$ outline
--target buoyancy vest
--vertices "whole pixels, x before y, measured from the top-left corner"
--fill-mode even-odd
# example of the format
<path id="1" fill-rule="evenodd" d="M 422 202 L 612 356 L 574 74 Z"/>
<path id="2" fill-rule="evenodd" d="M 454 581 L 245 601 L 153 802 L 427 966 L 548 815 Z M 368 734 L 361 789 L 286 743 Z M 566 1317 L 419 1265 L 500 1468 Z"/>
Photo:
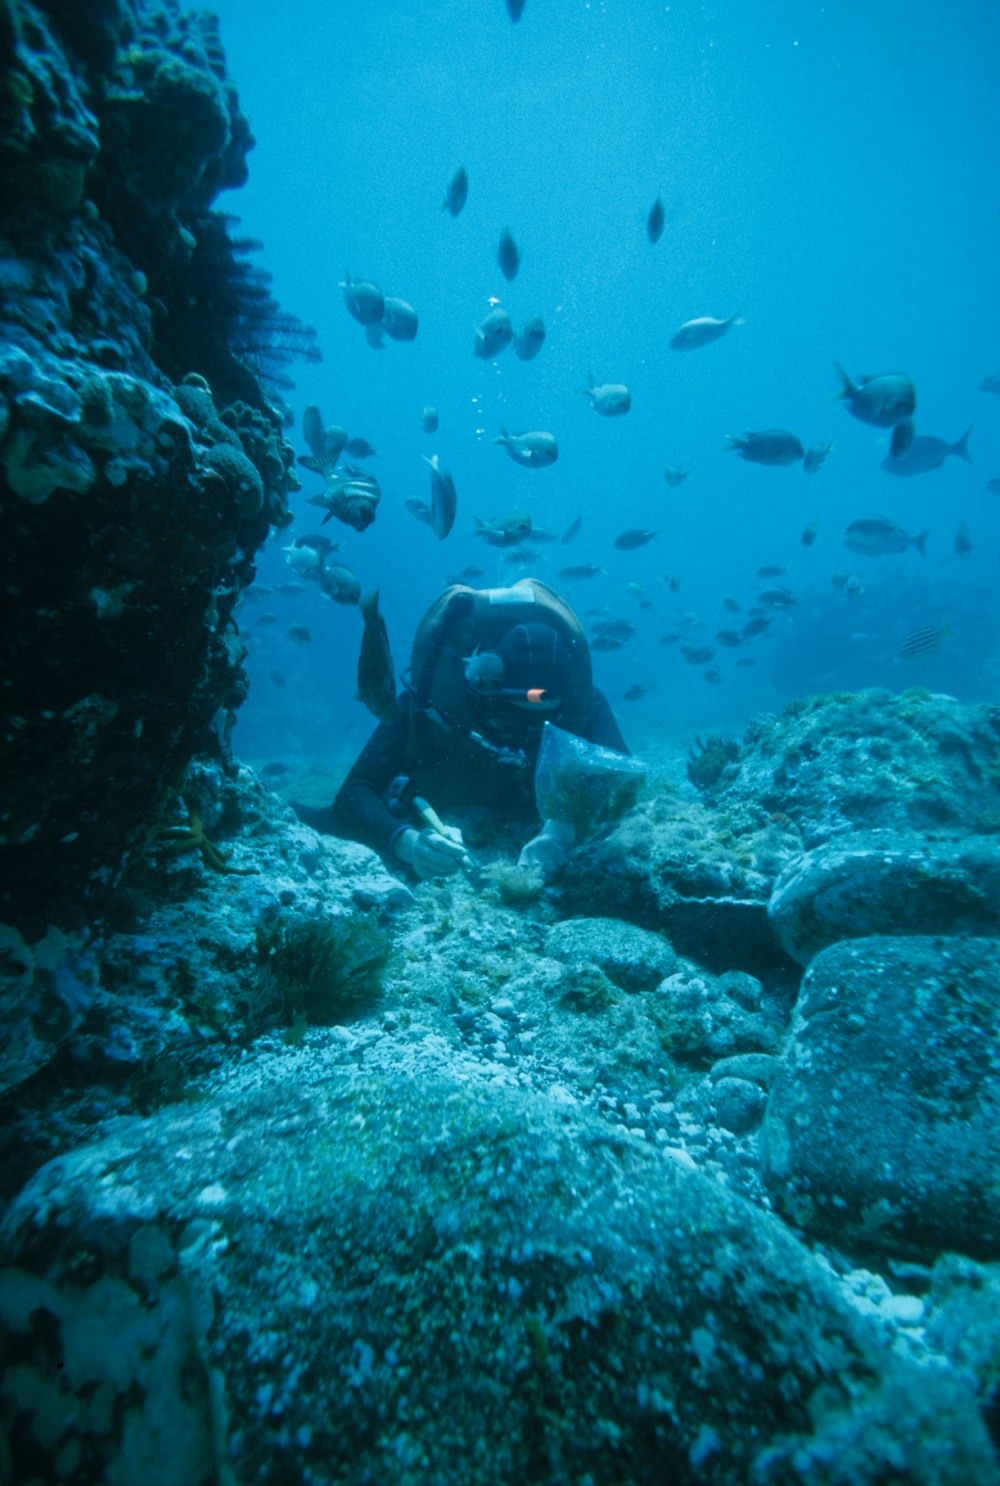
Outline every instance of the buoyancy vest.
<path id="1" fill-rule="evenodd" d="M 408 762 L 413 768 L 433 746 L 443 729 L 450 737 L 449 754 L 462 753 L 461 741 L 475 729 L 471 700 L 465 678 L 464 661 L 476 648 L 490 652 L 515 625 L 534 622 L 551 625 L 562 637 L 571 658 L 571 680 L 557 714 L 559 726 L 582 736 L 589 722 L 592 700 L 592 667 L 590 651 L 582 625 L 571 607 L 546 584 L 535 578 L 523 578 L 510 587 L 478 590 L 459 584 L 451 585 L 435 600 L 419 624 L 413 643 L 410 677 L 410 728 L 407 749 Z M 477 747 L 469 742 L 470 757 L 476 757 Z"/>

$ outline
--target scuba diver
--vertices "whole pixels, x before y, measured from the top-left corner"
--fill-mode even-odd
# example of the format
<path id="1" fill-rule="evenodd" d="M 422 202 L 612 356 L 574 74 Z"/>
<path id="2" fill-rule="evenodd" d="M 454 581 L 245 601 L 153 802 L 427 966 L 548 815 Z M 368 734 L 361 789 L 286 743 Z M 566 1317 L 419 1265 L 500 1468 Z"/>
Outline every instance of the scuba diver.
<path id="1" fill-rule="evenodd" d="M 606 698 L 593 684 L 590 651 L 580 621 L 567 603 L 541 581 L 527 577 L 509 588 L 479 590 L 451 585 L 428 610 L 416 632 L 409 675 L 390 719 L 380 724 L 354 763 L 332 805 L 321 809 L 295 805 L 298 816 L 317 829 L 365 844 L 386 857 L 404 861 L 419 878 L 444 876 L 471 865 L 460 829 L 443 824 L 436 810 L 480 808 L 499 823 L 538 824 L 532 783 L 544 722 L 625 755 L 628 751 Z M 547 878 L 565 862 L 568 843 L 561 823 L 547 820 L 521 850 L 518 866 L 539 869 Z"/>

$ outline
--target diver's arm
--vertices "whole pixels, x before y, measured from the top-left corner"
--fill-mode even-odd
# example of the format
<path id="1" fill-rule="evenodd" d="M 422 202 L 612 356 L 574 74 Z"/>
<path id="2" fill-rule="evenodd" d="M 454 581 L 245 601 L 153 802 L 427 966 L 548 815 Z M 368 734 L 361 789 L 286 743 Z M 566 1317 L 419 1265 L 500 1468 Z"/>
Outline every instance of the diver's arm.
<path id="1" fill-rule="evenodd" d="M 347 775 L 330 809 L 331 829 L 336 835 L 368 846 L 382 854 L 390 853 L 392 840 L 400 831 L 402 822 L 385 804 L 383 796 L 394 777 L 405 771 L 406 746 L 409 728 L 409 696 L 405 692 L 398 700 L 395 716 L 377 727 Z"/>
<path id="2" fill-rule="evenodd" d="M 591 710 L 585 735 L 587 741 L 613 750 L 629 756 L 629 750 L 623 738 L 614 715 L 604 694 L 595 685 L 592 690 Z"/>

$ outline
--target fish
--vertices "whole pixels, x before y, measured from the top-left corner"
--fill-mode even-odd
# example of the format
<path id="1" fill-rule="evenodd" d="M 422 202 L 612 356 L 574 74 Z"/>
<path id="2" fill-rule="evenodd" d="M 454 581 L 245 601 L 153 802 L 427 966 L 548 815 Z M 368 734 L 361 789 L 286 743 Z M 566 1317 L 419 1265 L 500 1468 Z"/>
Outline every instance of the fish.
<path id="1" fill-rule="evenodd" d="M 432 513 L 430 505 L 418 498 L 412 497 L 404 501 L 405 508 L 419 521 L 429 526 L 432 522 Z"/>
<path id="2" fill-rule="evenodd" d="M 418 332 L 419 318 L 417 312 L 411 304 L 395 296 L 386 296 L 384 300 L 384 309 L 380 324 L 386 334 L 396 341 L 406 342 L 414 340 Z"/>
<path id="3" fill-rule="evenodd" d="M 871 557 L 903 553 L 911 546 L 916 546 L 921 556 L 925 556 L 925 544 L 928 534 L 927 530 L 913 537 L 885 517 L 871 517 L 854 521 L 846 528 L 845 545 L 854 551 Z"/>
<path id="4" fill-rule="evenodd" d="M 274 670 L 269 673 L 269 678 L 274 685 L 283 689 L 287 687 L 287 680 L 284 674 L 278 670 Z"/>
<path id="5" fill-rule="evenodd" d="M 474 356 L 487 360 L 492 359 L 503 351 L 513 340 L 513 330 L 509 315 L 499 306 L 495 306 L 486 316 L 475 331 Z"/>
<path id="6" fill-rule="evenodd" d="M 805 452 L 800 440 L 793 434 L 783 429 L 771 429 L 755 432 L 748 432 L 742 437 L 727 434 L 728 450 L 738 452 L 742 459 L 767 466 L 785 466 L 804 460 Z"/>
<path id="7" fill-rule="evenodd" d="M 373 475 L 365 475 L 360 477 L 328 477 L 323 491 L 307 498 L 307 503 L 324 509 L 326 513 L 322 519 L 322 525 L 334 516 L 357 531 L 364 531 L 375 519 L 376 509 L 381 497 L 380 486 Z"/>
<path id="8" fill-rule="evenodd" d="M 745 640 L 765 632 L 772 622 L 771 617 L 761 614 L 755 614 L 748 619 L 742 628 L 742 635 Z"/>
<path id="9" fill-rule="evenodd" d="M 618 639 L 613 636 L 607 635 L 597 635 L 590 643 L 591 650 L 602 652 L 612 652 L 623 648 L 624 640 Z"/>
<path id="10" fill-rule="evenodd" d="M 455 519 L 457 507 L 457 496 L 453 480 L 449 472 L 441 468 L 436 454 L 429 458 L 424 455 L 424 462 L 429 466 L 431 473 L 431 525 L 437 537 L 442 540 L 450 533 Z"/>
<path id="11" fill-rule="evenodd" d="M 833 447 L 832 442 L 812 444 L 807 450 L 803 460 L 803 467 L 806 473 L 815 473 L 823 466 Z"/>
<path id="12" fill-rule="evenodd" d="M 360 596 L 360 581 L 355 573 L 338 560 L 325 565 L 316 572 L 316 580 L 322 592 L 335 602 L 344 605 L 357 604 Z"/>
<path id="13" fill-rule="evenodd" d="M 743 641 L 742 635 L 731 629 L 722 629 L 716 632 L 716 640 L 721 644 L 730 648 L 734 648 L 742 645 Z"/>
<path id="14" fill-rule="evenodd" d="M 703 672 L 704 679 L 710 683 L 715 684 L 721 683 L 722 679 L 722 674 L 718 667 L 713 665 L 706 668 Z"/>
<path id="15" fill-rule="evenodd" d="M 638 528 L 633 528 L 622 532 L 614 541 L 613 546 L 618 550 L 625 551 L 634 550 L 647 544 L 658 536 L 658 531 Z"/>
<path id="16" fill-rule="evenodd" d="M 665 223 L 665 211 L 662 199 L 659 195 L 651 207 L 647 217 L 646 228 L 648 238 L 651 244 L 656 244 L 662 235 Z"/>
<path id="17" fill-rule="evenodd" d="M 854 599 L 861 595 L 864 591 L 861 581 L 856 575 L 853 574 L 848 576 L 844 585 L 844 590 L 847 598 Z"/>
<path id="18" fill-rule="evenodd" d="M 1000 494 L 1000 476 L 987 482 L 985 489 L 989 492 L 995 494 Z"/>
<path id="19" fill-rule="evenodd" d="M 316 570 L 323 565 L 323 550 L 314 548 L 311 544 L 306 545 L 305 539 L 300 538 L 296 543 L 283 549 L 288 564 L 298 573 L 303 576 L 310 576 L 310 570 Z"/>
<path id="20" fill-rule="evenodd" d="M 532 535 L 534 541 L 547 544 L 554 543 L 560 540 L 558 533 L 548 528 L 533 526 Z"/>
<path id="21" fill-rule="evenodd" d="M 309 405 L 305 410 L 302 423 L 303 435 L 310 449 L 310 456 L 299 456 L 299 462 L 314 472 L 325 475 L 332 472 L 348 440 L 347 430 L 339 425 L 324 425 L 320 411 L 316 405 Z"/>
<path id="22" fill-rule="evenodd" d="M 374 282 L 361 280 L 352 280 L 350 273 L 345 271 L 344 279 L 337 286 L 342 290 L 345 305 L 352 317 L 364 326 L 376 323 L 382 319 L 385 302 L 382 290 Z"/>
<path id="23" fill-rule="evenodd" d="M 288 633 L 288 638 L 297 642 L 305 644 L 312 642 L 312 635 L 308 628 L 298 625 L 289 626 Z"/>
<path id="24" fill-rule="evenodd" d="M 483 539 L 488 545 L 500 547 L 510 547 L 522 542 L 532 534 L 532 523 L 530 513 L 522 509 L 516 509 L 506 516 L 486 523 L 476 517 L 477 529 L 474 535 Z"/>
<path id="25" fill-rule="evenodd" d="M 376 457 L 378 452 L 366 438 L 355 436 L 348 440 L 343 450 L 354 458 L 362 459 Z"/>
<path id="26" fill-rule="evenodd" d="M 255 621 L 256 625 L 262 627 L 268 627 L 277 623 L 278 619 L 277 614 L 270 612 L 266 612 L 259 615 Z"/>
<path id="27" fill-rule="evenodd" d="M 500 434 L 493 442 L 505 447 L 508 454 L 513 461 L 526 468 L 544 468 L 554 463 L 558 457 L 558 445 L 555 436 L 549 432 L 538 431 L 512 435 L 501 425 Z"/>
<path id="28" fill-rule="evenodd" d="M 461 212 L 467 201 L 469 181 L 467 172 L 464 166 L 460 166 L 455 172 L 448 184 L 445 197 L 441 205 L 441 210 L 447 210 L 452 217 L 457 217 Z"/>
<path id="29" fill-rule="evenodd" d="M 520 252 L 516 242 L 509 230 L 506 226 L 501 235 L 497 256 L 497 260 L 503 276 L 508 282 L 512 282 L 516 277 L 520 266 Z"/>
<path id="30" fill-rule="evenodd" d="M 267 778 L 279 778 L 289 773 L 290 769 L 288 765 L 280 761 L 271 761 L 264 765 L 259 771 L 262 777 Z"/>
<path id="31" fill-rule="evenodd" d="M 678 487 L 687 479 L 691 471 L 674 466 L 668 466 L 664 472 L 664 478 L 667 484 L 672 487 Z"/>
<path id="32" fill-rule="evenodd" d="M 778 564 L 769 564 L 758 568 L 756 571 L 756 577 L 763 579 L 770 579 L 779 577 L 787 570 L 786 566 Z"/>
<path id="33" fill-rule="evenodd" d="M 519 22 L 522 16 L 525 4 L 525 0 L 506 0 L 506 7 L 510 18 L 513 23 Z"/>
<path id="34" fill-rule="evenodd" d="M 364 622 L 357 669 L 357 697 L 375 717 L 384 722 L 391 720 L 396 714 L 396 691 L 394 671 L 386 624 L 379 610 L 379 590 L 359 598 L 359 606 Z"/>
<path id="35" fill-rule="evenodd" d="M 647 685 L 639 683 L 632 683 L 623 694 L 623 700 L 629 703 L 636 702 L 643 699 L 650 691 L 651 687 Z"/>
<path id="36" fill-rule="evenodd" d="M 900 458 L 910 450 L 915 438 L 915 424 L 913 418 L 903 418 L 893 429 L 890 444 L 890 455 L 893 460 Z"/>
<path id="37" fill-rule="evenodd" d="M 546 338 L 546 332 L 543 320 L 540 316 L 535 316 L 526 321 L 522 326 L 514 342 L 515 355 L 520 359 L 525 361 L 533 359 L 539 353 Z"/>
<path id="38" fill-rule="evenodd" d="M 567 544 L 573 541 L 578 536 L 582 526 L 582 512 L 570 524 L 566 529 L 561 538 L 562 544 Z"/>
<path id="39" fill-rule="evenodd" d="M 712 660 L 716 652 L 714 647 L 706 645 L 699 646 L 686 643 L 680 646 L 681 652 L 689 663 L 695 665 L 704 665 Z"/>
<path id="40" fill-rule="evenodd" d="M 971 424 L 960 439 L 950 444 L 944 440 L 931 436 L 916 436 L 907 451 L 898 457 L 891 455 L 882 461 L 881 468 L 888 473 L 899 476 L 913 476 L 930 472 L 941 467 L 949 455 L 954 455 L 971 464 L 966 443 L 972 430 Z"/>
<path id="41" fill-rule="evenodd" d="M 670 633 L 659 636 L 659 643 L 667 645 L 677 643 L 681 637 L 678 633 Z"/>
<path id="42" fill-rule="evenodd" d="M 927 625 L 916 628 L 905 639 L 899 651 L 899 659 L 917 659 L 931 654 L 937 650 L 941 642 L 950 632 L 947 621 L 940 625 Z"/>
<path id="43" fill-rule="evenodd" d="M 794 605 L 798 601 L 786 587 L 775 587 L 762 591 L 758 598 L 758 602 L 771 608 L 786 609 Z"/>
<path id="44" fill-rule="evenodd" d="M 972 544 L 966 523 L 962 521 L 959 526 L 953 540 L 954 551 L 958 557 L 964 559 L 971 553 Z"/>
<path id="45" fill-rule="evenodd" d="M 590 399 L 591 407 L 603 416 L 608 417 L 624 416 L 631 408 L 631 395 L 628 387 L 623 384 L 595 384 L 593 374 L 589 373 L 588 378 L 590 385 L 581 391 Z"/>
<path id="46" fill-rule="evenodd" d="M 681 577 L 674 575 L 665 575 L 663 580 L 667 585 L 672 594 L 678 592 L 681 585 Z"/>
<path id="47" fill-rule="evenodd" d="M 691 319 L 680 326 L 671 339 L 670 346 L 673 350 L 684 351 L 700 348 L 717 340 L 727 333 L 732 327 L 746 323 L 739 315 L 735 314 L 727 319 L 718 319 L 708 316 Z"/>
<path id="48" fill-rule="evenodd" d="M 837 396 L 845 400 L 852 416 L 872 426 L 891 427 L 912 415 L 916 406 L 915 386 L 907 374 L 895 372 L 861 377 L 856 384 L 838 363 L 834 364 L 842 382 L 842 387 Z"/>
<path id="49" fill-rule="evenodd" d="M 756 665 L 756 659 L 751 656 L 745 656 L 736 660 L 736 666 L 739 668 L 748 668 Z"/>
<path id="50" fill-rule="evenodd" d="M 801 545 L 807 548 L 811 548 L 814 544 L 817 536 L 817 527 L 816 523 L 809 523 L 803 530 L 800 537 L 800 541 Z"/>
<path id="51" fill-rule="evenodd" d="M 730 613 L 738 613 L 742 610 L 740 603 L 734 599 L 727 597 L 722 600 L 723 607 Z"/>
<path id="52" fill-rule="evenodd" d="M 980 384 L 980 390 L 987 393 L 996 394 L 1000 394 L 1000 372 L 986 377 Z"/>
<path id="53" fill-rule="evenodd" d="M 596 622 L 592 627 L 592 633 L 599 636 L 613 638 L 619 641 L 626 641 L 636 633 L 636 626 L 629 621 L 622 619 L 611 618 Z"/>
<path id="54" fill-rule="evenodd" d="M 421 410 L 420 420 L 422 430 L 426 433 L 432 433 L 437 431 L 439 426 L 439 416 L 438 411 L 433 405 L 427 405 Z"/>
<path id="55" fill-rule="evenodd" d="M 507 552 L 500 560 L 501 564 L 507 566 L 530 566 L 536 564 L 541 559 L 541 554 L 538 550 L 524 546 L 518 546 Z"/>
<path id="56" fill-rule="evenodd" d="M 605 573 L 601 567 L 590 564 L 579 564 L 566 567 L 559 571 L 559 577 L 573 581 L 589 579 Z"/>

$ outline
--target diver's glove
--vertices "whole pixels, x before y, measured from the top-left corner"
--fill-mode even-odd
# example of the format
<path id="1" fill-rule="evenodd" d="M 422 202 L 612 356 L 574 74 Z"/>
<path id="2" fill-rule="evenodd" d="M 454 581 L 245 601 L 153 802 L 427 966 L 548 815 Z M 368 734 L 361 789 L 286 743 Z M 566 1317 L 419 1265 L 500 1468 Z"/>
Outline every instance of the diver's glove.
<path id="1" fill-rule="evenodd" d="M 394 845 L 395 854 L 411 867 L 421 879 L 449 875 L 463 868 L 468 859 L 468 854 L 462 842 L 461 832 L 452 827 L 445 827 L 445 833 L 428 827 L 418 832 L 414 829 L 407 829 L 398 836 Z"/>
<path id="2" fill-rule="evenodd" d="M 567 864 L 576 837 L 573 825 L 551 819 L 544 821 L 542 831 L 524 845 L 518 858 L 517 867 L 539 870 L 545 879 L 552 877 Z"/>

